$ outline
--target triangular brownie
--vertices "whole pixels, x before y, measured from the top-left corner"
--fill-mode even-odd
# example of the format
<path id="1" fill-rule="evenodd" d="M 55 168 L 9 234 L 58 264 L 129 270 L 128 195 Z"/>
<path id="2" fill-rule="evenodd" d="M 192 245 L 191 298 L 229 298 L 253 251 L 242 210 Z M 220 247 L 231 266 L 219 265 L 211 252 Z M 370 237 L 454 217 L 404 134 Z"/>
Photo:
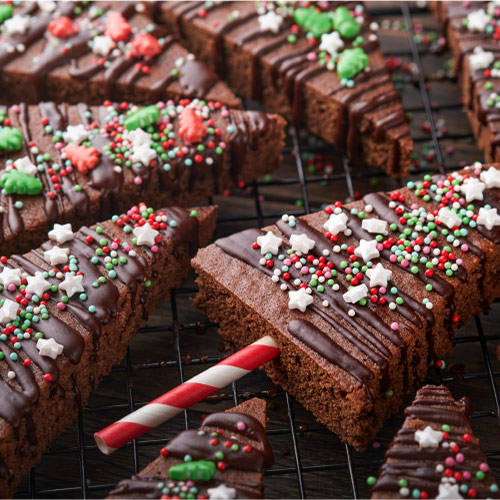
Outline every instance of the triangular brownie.
<path id="1" fill-rule="evenodd" d="M 496 2 L 485 2 L 481 1 L 473 2 L 445 1 L 441 2 L 431 2 L 431 7 L 443 23 L 452 54 L 453 68 L 457 73 L 463 101 L 479 148 L 483 150 L 488 161 L 500 161 L 500 126 L 498 106 L 500 87 L 498 80 L 498 39 L 497 25 L 500 19 L 500 12 Z"/>
<path id="2" fill-rule="evenodd" d="M 374 484 L 371 498 L 426 498 L 447 499 L 474 498 L 500 498 L 500 490 L 493 474 L 489 468 L 486 455 L 481 450 L 478 439 L 474 436 L 470 421 L 470 403 L 466 397 L 456 401 L 447 387 L 428 385 L 418 391 L 413 404 L 405 410 L 406 418 L 402 427 L 397 433 L 385 454 L 385 461 L 379 472 L 379 477 Z M 369 478 L 369 483 L 373 483 L 376 478 Z"/>
<path id="3" fill-rule="evenodd" d="M 90 394 L 100 381 L 124 356 L 128 343 L 158 304 L 190 272 L 189 260 L 199 246 L 207 244 L 215 227 L 216 207 L 205 207 L 189 210 L 173 207 L 155 211 L 140 203 L 122 215 L 74 233 L 70 224 L 55 224 L 49 235 L 49 240 L 39 248 L 22 255 L 0 258 L 0 461 L 0 497 L 10 498 L 20 480 L 40 458 L 50 442 L 74 421 L 78 410 L 86 405 Z"/>
<path id="4" fill-rule="evenodd" d="M 142 107 L 124 101 L 118 104 L 107 101 L 100 106 L 73 105 L 42 102 L 37 105 L 19 104 L 0 108 L 0 155 L 4 169 L 0 174 L 1 193 L 0 198 L 0 247 L 2 254 L 26 251 L 39 245 L 52 223 L 71 223 L 75 229 L 84 224 L 90 224 L 125 210 L 132 204 L 148 199 L 153 206 L 190 205 L 228 188 L 253 179 L 280 166 L 284 121 L 281 117 L 254 111 L 230 110 L 219 102 L 183 99 L 178 101 L 161 101 Z"/>
<path id="5" fill-rule="evenodd" d="M 201 98 L 222 102 L 233 107 L 240 107 L 240 101 L 215 74 L 175 41 L 165 28 L 155 24 L 149 16 L 147 2 L 95 2 L 42 0 L 38 2 L 6 2 L 1 4 L 0 76 L 1 100 L 8 103 L 26 101 L 36 103 L 41 100 L 54 100 L 58 102 L 97 104 L 110 97 L 118 101 L 129 100 L 139 103 L 182 97 Z"/>
<path id="6" fill-rule="evenodd" d="M 500 269 L 498 246 L 500 242 L 500 165 L 475 165 L 443 177 L 427 175 L 421 182 L 410 181 L 405 188 L 389 193 L 370 193 L 361 200 L 344 205 L 339 201 L 320 212 L 301 217 L 285 216 L 275 224 L 262 229 L 249 229 L 220 240 L 199 252 L 193 261 L 200 289 L 196 303 L 218 326 L 224 337 L 241 347 L 270 334 L 279 344 L 281 356 L 264 366 L 270 377 L 293 395 L 324 424 L 358 449 L 363 449 L 392 411 L 396 412 L 404 397 L 421 383 L 426 373 L 429 358 L 440 359 L 452 350 L 454 332 L 457 326 L 485 309 L 500 293 L 497 275 Z"/>
<path id="7" fill-rule="evenodd" d="M 361 158 L 393 175 L 408 175 L 413 145 L 399 94 L 394 87 L 377 39 L 377 25 L 371 22 L 363 4 L 354 2 L 186 2 L 168 1 L 157 4 L 159 20 L 181 39 L 183 44 L 220 74 L 239 95 L 261 101 L 269 111 L 282 114 L 342 150 L 346 150 L 354 158 Z"/>
<path id="8" fill-rule="evenodd" d="M 198 430 L 191 430 L 183 432 L 173 439 L 162 449 L 159 457 L 134 477 L 121 481 L 110 494 L 109 498 L 196 498 L 202 499 L 245 498 L 263 498 L 262 476 L 265 469 L 273 464 L 273 454 L 265 432 L 266 422 L 266 401 L 254 398 L 222 413 L 215 413 L 207 416 Z"/>

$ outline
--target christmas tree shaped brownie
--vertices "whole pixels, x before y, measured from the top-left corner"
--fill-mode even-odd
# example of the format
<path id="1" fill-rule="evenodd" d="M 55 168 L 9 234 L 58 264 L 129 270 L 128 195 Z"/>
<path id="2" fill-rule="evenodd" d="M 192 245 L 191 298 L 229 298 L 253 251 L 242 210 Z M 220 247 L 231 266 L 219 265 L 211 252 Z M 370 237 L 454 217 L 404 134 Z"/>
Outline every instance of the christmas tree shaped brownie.
<path id="1" fill-rule="evenodd" d="M 40 244 L 50 226 L 55 223 L 71 223 L 76 228 L 126 210 L 130 205 L 146 199 L 157 206 L 188 205 L 201 201 L 232 186 L 249 181 L 277 167 L 280 163 L 284 121 L 280 117 L 259 112 L 232 110 L 215 101 L 183 99 L 177 101 L 161 101 L 143 107 L 123 101 L 119 105 L 106 100 L 101 106 L 57 104 L 52 102 L 42 102 L 37 105 L 21 104 L 0 108 L 0 157 L 2 168 L 0 172 L 0 248 L 3 254 L 25 251 Z"/>
<path id="2" fill-rule="evenodd" d="M 270 467 L 273 462 L 273 454 L 265 432 L 266 422 L 266 401 L 254 398 L 222 413 L 213 413 L 205 418 L 199 430 L 187 430 L 171 440 L 160 452 L 160 456 L 137 475 L 130 479 L 122 480 L 110 494 L 109 498 L 189 498 L 198 499 L 249 498 L 264 498 L 262 479 L 264 468 Z"/>
<path id="3" fill-rule="evenodd" d="M 406 175 L 409 171 L 411 150 L 413 146 L 399 93 L 395 89 L 377 40 L 377 25 L 371 22 L 362 4 L 338 2 L 183 2 L 166 1 L 157 4 L 159 20 L 180 37 L 183 44 L 220 74 L 239 95 L 261 101 L 270 112 L 276 112 L 288 117 L 295 124 L 304 126 L 340 150 L 346 150 L 353 159 L 361 159 L 394 175 Z"/>
<path id="4" fill-rule="evenodd" d="M 210 206 L 189 210 L 173 207 L 155 211 L 142 203 L 123 214 L 96 225 L 73 231 L 71 224 L 55 224 L 48 234 L 48 240 L 38 248 L 25 254 L 0 257 L 0 497 L 10 498 L 22 476 L 28 472 L 41 457 L 50 442 L 75 420 L 78 411 L 86 405 L 90 394 L 100 381 L 124 356 L 129 342 L 148 315 L 190 271 L 189 260 L 200 245 L 207 244 L 215 227 L 216 209 Z"/>
<path id="5" fill-rule="evenodd" d="M 37 2 L 1 2 L 0 7 L 0 86 L 2 102 L 24 102 L 37 103 L 41 100 L 53 100 L 60 102 L 98 104 L 111 97 L 117 101 L 152 102 L 169 98 L 191 97 L 223 102 L 232 107 L 240 106 L 240 101 L 214 73 L 174 40 L 172 34 L 152 21 L 145 2 L 118 2 L 60 1 L 45 0 Z"/>
<path id="6" fill-rule="evenodd" d="M 469 419 L 470 415 L 470 403 L 466 397 L 458 401 L 454 399 L 448 387 L 428 385 L 418 391 L 414 402 L 405 411 L 406 418 L 403 425 L 394 438 L 385 455 L 385 461 L 380 470 L 378 480 L 372 477 L 368 478 L 368 482 L 374 484 L 371 498 L 426 498 L 447 499 L 476 498 L 500 498 L 499 487 L 488 465 L 486 456 L 481 450 L 478 439 L 474 436 Z"/>
<path id="7" fill-rule="evenodd" d="M 426 372 L 429 358 L 440 359 L 452 350 L 454 329 L 473 315 L 484 311 L 500 293 L 497 275 L 500 269 L 500 214 L 499 165 L 475 165 L 445 176 L 427 176 L 420 182 L 409 182 L 406 187 L 394 192 L 368 194 L 362 200 L 344 205 L 340 202 L 326 207 L 323 211 L 302 217 L 285 216 L 274 225 L 261 229 L 250 229 L 220 240 L 199 252 L 193 261 L 200 289 L 196 302 L 220 328 L 220 333 L 238 346 L 245 346 L 265 335 L 271 335 L 279 344 L 281 356 L 264 367 L 270 377 L 293 395 L 323 423 L 347 442 L 360 449 L 373 437 L 386 418 L 400 406 L 404 397 L 420 384 Z"/>

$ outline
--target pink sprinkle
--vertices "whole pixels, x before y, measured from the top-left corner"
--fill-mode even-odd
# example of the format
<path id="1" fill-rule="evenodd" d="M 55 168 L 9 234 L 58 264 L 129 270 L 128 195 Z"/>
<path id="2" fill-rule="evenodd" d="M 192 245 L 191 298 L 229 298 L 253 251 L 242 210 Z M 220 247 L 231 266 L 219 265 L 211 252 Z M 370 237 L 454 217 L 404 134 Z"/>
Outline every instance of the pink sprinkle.
<path id="1" fill-rule="evenodd" d="M 19 113 L 20 111 L 19 105 L 15 104 L 11 106 L 11 110 L 15 113 Z"/>
<path id="2" fill-rule="evenodd" d="M 396 322 L 392 322 L 391 324 L 391 328 L 393 331 L 397 331 L 399 328 L 399 324 Z"/>
<path id="3" fill-rule="evenodd" d="M 309 268 L 307 266 L 303 266 L 300 271 L 302 272 L 300 273 L 304 275 L 307 274 L 309 272 Z"/>
<path id="4" fill-rule="evenodd" d="M 157 104 L 157 106 L 159 109 L 163 109 L 165 107 L 165 103 L 163 101 L 159 101 Z"/>
<path id="5" fill-rule="evenodd" d="M 284 265 L 288 266 L 292 265 L 292 263 L 291 259 L 286 258 L 285 260 L 284 258 Z"/>
<path id="6" fill-rule="evenodd" d="M 457 453 L 455 457 L 455 460 L 460 463 L 462 463 L 464 460 L 464 455 L 461 453 Z"/>
<path id="7" fill-rule="evenodd" d="M 317 58 L 316 53 L 312 52 L 309 52 L 307 55 L 307 59 L 310 61 L 315 61 Z"/>
<path id="8" fill-rule="evenodd" d="M 64 310 L 66 307 L 66 305 L 62 302 L 58 302 L 57 304 L 57 308 L 60 310 Z"/>
<path id="9" fill-rule="evenodd" d="M 71 166 L 68 166 L 65 168 L 67 172 L 71 173 L 72 171 L 73 173 L 73 166 L 69 165 Z"/>
<path id="10" fill-rule="evenodd" d="M 374 441 L 372 444 L 373 448 L 377 449 L 381 447 L 381 443 L 377 441 Z"/>
<path id="11" fill-rule="evenodd" d="M 229 111 L 227 109 L 223 109 L 221 112 L 222 117 L 226 118 L 227 117 L 229 116 Z"/>
<path id="12" fill-rule="evenodd" d="M 352 273 L 352 269 L 351 267 L 347 267 L 345 270 L 346 274 L 350 274 Z"/>
<path id="13" fill-rule="evenodd" d="M 138 185 L 142 184 L 142 178 L 138 177 L 136 177 L 134 178 L 134 182 L 137 186 Z"/>
<path id="14" fill-rule="evenodd" d="M 10 283 L 7 288 L 8 288 L 8 291 L 13 292 L 16 290 L 16 286 L 12 283 Z"/>
<path id="15" fill-rule="evenodd" d="M 246 424 L 243 422 L 238 422 L 237 425 L 238 430 L 242 431 L 246 429 Z"/>
<path id="16" fill-rule="evenodd" d="M 117 250 L 119 247 L 119 245 L 115 242 L 114 241 L 111 245 L 111 249 L 113 250 Z"/>
<path id="17" fill-rule="evenodd" d="M 330 271 L 326 271 L 324 274 L 324 276 L 326 279 L 330 279 L 332 276 Z"/>
<path id="18" fill-rule="evenodd" d="M 469 251 L 468 250 L 468 245 L 464 243 L 464 244 L 461 245 L 461 250 L 465 252 Z"/>
<path id="19" fill-rule="evenodd" d="M 479 467 L 482 472 L 487 472 L 489 469 L 489 467 L 487 463 L 481 463 Z"/>
<path id="20" fill-rule="evenodd" d="M 125 252 L 129 252 L 131 249 L 130 244 L 129 246 L 128 244 L 124 246 L 124 250 Z"/>
<path id="21" fill-rule="evenodd" d="M 378 243 L 377 245 L 377 249 L 379 252 L 383 251 L 384 248 L 382 243 Z"/>
<path id="22" fill-rule="evenodd" d="M 159 249 L 157 245 L 153 245 L 151 248 L 151 250 L 153 253 L 157 253 Z"/>
<path id="23" fill-rule="evenodd" d="M 63 143 L 59 142 L 58 141 L 55 145 L 55 147 L 57 150 L 61 150 L 63 147 Z"/>
<path id="24" fill-rule="evenodd" d="M 167 102 L 167 106 L 171 106 L 175 104 L 173 100 L 171 99 L 170 98 Z"/>
<path id="25" fill-rule="evenodd" d="M 27 293 L 26 292 L 25 297 L 27 300 L 31 300 L 31 299 L 33 295 L 31 293 Z"/>
<path id="26" fill-rule="evenodd" d="M 465 480 L 469 480 L 471 477 L 471 475 L 469 471 L 464 471 L 463 473 L 463 477 Z"/>
<path id="27" fill-rule="evenodd" d="M 391 254 L 390 257 L 390 262 L 395 263 L 397 260 L 397 256 L 393 254 Z"/>
<path id="28" fill-rule="evenodd" d="M 226 149 L 226 143 L 222 141 L 219 143 L 219 146 L 224 149 L 225 147 Z"/>
<path id="29" fill-rule="evenodd" d="M 426 246 L 422 249 L 424 254 L 429 254 L 430 252 L 430 247 Z"/>
<path id="30" fill-rule="evenodd" d="M 410 262 L 406 259 L 404 259 L 401 261 L 401 265 L 404 267 L 408 267 L 409 263 Z"/>
<path id="31" fill-rule="evenodd" d="M 459 259 L 456 260 L 456 264 L 458 265 L 462 265 L 463 261 L 460 257 Z"/>
<path id="32" fill-rule="evenodd" d="M 189 150 L 189 148 L 185 146 L 182 147 L 182 151 L 184 154 L 188 154 Z"/>
<path id="33" fill-rule="evenodd" d="M 475 175 L 480 175 L 480 174 L 482 170 L 481 168 L 476 168 L 474 171 Z"/>
<path id="34" fill-rule="evenodd" d="M 415 203 L 413 203 L 410 208 L 413 210 L 418 209 L 418 205 Z"/>
<path id="35" fill-rule="evenodd" d="M 379 291 L 381 294 L 385 294 L 386 292 L 386 287 L 381 286 L 379 289 Z"/>
<path id="36" fill-rule="evenodd" d="M 445 460 L 445 462 L 446 466 L 451 467 L 455 464 L 455 459 L 454 461 L 453 457 L 447 457 Z"/>

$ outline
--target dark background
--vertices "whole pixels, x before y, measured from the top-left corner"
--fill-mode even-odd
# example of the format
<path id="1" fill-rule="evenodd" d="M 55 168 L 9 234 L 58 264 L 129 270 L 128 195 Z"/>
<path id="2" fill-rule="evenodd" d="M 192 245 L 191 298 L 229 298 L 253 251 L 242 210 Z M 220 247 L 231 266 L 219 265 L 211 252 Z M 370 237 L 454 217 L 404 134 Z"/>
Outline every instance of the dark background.
<path id="1" fill-rule="evenodd" d="M 192 277 L 149 319 L 148 326 L 132 341 L 128 358 L 104 380 L 77 423 L 56 440 L 42 461 L 19 488 L 18 497 L 59 498 L 104 497 L 117 481 L 141 469 L 157 456 L 163 443 L 187 426 L 198 427 L 203 413 L 223 410 L 255 394 L 268 397 L 268 428 L 277 463 L 265 475 L 266 496 L 270 498 L 336 498 L 369 496 L 365 478 L 376 474 L 386 448 L 402 421 L 402 412 L 387 423 L 365 453 L 358 453 L 341 443 L 338 438 L 315 422 L 314 417 L 277 387 L 260 371 L 252 373 L 208 402 L 201 403 L 109 457 L 103 456 L 94 446 L 93 433 L 128 413 L 132 408 L 149 401 L 218 360 L 224 347 L 214 326 L 205 327 L 206 318 L 189 304 L 195 289 Z M 442 34 L 437 22 L 421 3 L 410 4 L 366 2 L 380 28 L 383 51 L 397 68 L 394 74 L 396 85 L 402 92 L 405 109 L 411 114 L 411 128 L 416 147 L 414 179 L 429 171 L 452 170 L 483 158 L 475 146 L 467 120 L 460 104 L 460 95 L 452 74 L 446 68 L 450 54 L 437 42 Z M 216 237 L 222 236 L 244 228 L 274 221 L 283 213 L 304 213 L 336 200 L 347 201 L 370 191 L 397 188 L 400 182 L 366 167 L 349 165 L 345 159 L 306 134 L 291 130 L 283 166 L 273 175 L 248 187 L 213 199 L 221 207 Z M 499 364 L 494 355 L 499 340 L 500 305 L 496 304 L 488 315 L 480 317 L 459 331 L 454 355 L 445 360 L 446 370 L 429 369 L 429 378 L 434 381 L 440 378 L 450 386 L 455 397 L 466 395 L 471 399 L 474 411 L 473 427 L 489 457 L 491 467 L 500 481 L 500 455 L 497 384 L 499 379 Z M 411 19 L 413 23 L 413 36 L 404 25 Z M 431 135 L 428 125 L 433 123 L 435 132 Z"/>

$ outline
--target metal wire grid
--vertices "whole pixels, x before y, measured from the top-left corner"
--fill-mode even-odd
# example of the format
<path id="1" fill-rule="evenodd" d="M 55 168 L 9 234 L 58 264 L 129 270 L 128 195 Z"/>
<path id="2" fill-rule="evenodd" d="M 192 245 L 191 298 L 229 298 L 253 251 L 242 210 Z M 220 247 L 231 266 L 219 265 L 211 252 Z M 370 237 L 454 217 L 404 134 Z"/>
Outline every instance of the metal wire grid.
<path id="1" fill-rule="evenodd" d="M 264 213 L 261 202 L 259 189 L 264 186 L 299 185 L 304 208 L 294 211 L 295 215 L 307 214 L 311 211 L 308 185 L 328 180 L 345 182 L 349 197 L 354 198 L 354 184 L 356 180 L 382 175 L 366 169 L 352 170 L 346 157 L 341 157 L 342 168 L 340 172 L 328 175 L 306 176 L 302 158 L 304 152 L 324 151 L 325 147 L 307 146 L 301 145 L 296 129 L 290 128 L 290 145 L 284 149 L 284 155 L 294 158 L 297 172 L 296 176 L 268 182 L 256 181 L 251 184 L 255 202 L 255 217 L 221 217 L 217 224 L 253 221 L 256 226 L 262 226 L 266 220 L 276 220 L 282 213 Z M 79 459 L 80 483 L 70 487 L 50 489 L 37 489 L 37 478 L 34 469 L 29 475 L 28 489 L 20 492 L 15 496 L 25 498 L 81 496 L 85 498 L 100 491 L 104 494 L 114 487 L 115 483 L 92 485 L 88 484 L 86 456 L 89 451 L 96 449 L 96 445 L 85 442 L 84 418 L 87 414 L 115 410 L 130 412 L 145 404 L 136 402 L 133 384 L 133 369 L 139 369 L 133 365 L 128 351 L 124 365 L 113 370 L 125 372 L 127 403 L 88 408 L 85 414 L 80 413 L 77 422 L 77 446 L 53 449 L 46 454 L 62 456 L 75 453 Z M 332 464 L 321 464 L 305 466 L 301 465 L 301 452 L 297 437 L 297 426 L 294 415 L 294 401 L 285 391 L 278 391 L 275 396 L 284 397 L 288 419 L 288 426 L 267 431 L 269 435 L 290 435 L 293 451 L 294 467 L 276 468 L 266 471 L 266 475 L 273 476 L 295 474 L 300 498 L 306 498 L 306 488 L 304 478 L 306 472 L 347 469 L 353 498 L 359 498 L 358 468 L 377 465 L 382 461 L 368 462 L 354 458 L 350 447 L 345 444 L 345 461 Z M 460 167 L 445 167 L 440 143 L 442 139 L 459 139 L 463 136 L 450 134 L 438 138 L 433 112 L 445 108 L 432 105 L 427 86 L 427 82 L 421 58 L 421 51 L 415 42 L 412 14 L 425 12 L 425 8 L 403 3 L 392 8 L 380 10 L 370 9 L 372 16 L 400 15 L 407 25 L 410 54 L 401 52 L 397 55 L 410 55 L 417 70 L 413 82 L 418 88 L 423 105 L 414 107 L 406 111 L 423 112 L 430 127 L 430 136 L 435 155 L 438 173 L 443 174 Z M 174 334 L 175 356 L 169 361 L 142 363 L 140 369 L 145 370 L 161 367 L 177 367 L 180 382 L 184 382 L 184 365 L 180 342 L 181 331 L 193 330 L 217 326 L 197 322 L 180 324 L 178 319 L 177 304 L 179 297 L 194 294 L 196 288 L 173 289 L 171 297 L 171 307 L 172 323 L 160 326 L 142 328 L 141 333 L 170 332 Z M 500 399 L 496 381 L 500 373 L 493 370 L 486 342 L 500 340 L 500 334 L 485 334 L 480 317 L 475 317 L 476 335 L 463 336 L 456 339 L 457 344 L 480 343 L 484 364 L 480 371 L 463 375 L 463 380 L 487 380 L 492 392 L 494 407 L 491 411 L 474 412 L 472 418 L 478 418 L 495 416 L 500 419 Z M 167 439 L 145 439 L 135 440 L 127 446 L 132 455 L 134 474 L 139 471 L 139 447 L 153 446 L 159 447 L 169 441 Z M 262 393 L 239 393 L 237 383 L 233 383 L 229 393 L 220 395 L 220 399 L 229 399 L 236 405 L 243 400 Z M 190 365 L 210 365 L 218 362 L 220 358 L 216 356 L 190 359 Z M 452 375 L 442 376 L 440 370 L 436 370 L 435 377 L 445 384 L 456 380 Z M 491 461 L 500 458 L 500 449 L 486 451 Z M 325 429 L 320 425 L 308 428 L 308 432 L 319 432 Z M 188 410 L 184 414 L 184 428 L 189 429 Z M 436 172 L 435 168 L 421 168 L 417 173 Z M 460 109 L 460 104 L 446 105 L 446 109 Z"/>

